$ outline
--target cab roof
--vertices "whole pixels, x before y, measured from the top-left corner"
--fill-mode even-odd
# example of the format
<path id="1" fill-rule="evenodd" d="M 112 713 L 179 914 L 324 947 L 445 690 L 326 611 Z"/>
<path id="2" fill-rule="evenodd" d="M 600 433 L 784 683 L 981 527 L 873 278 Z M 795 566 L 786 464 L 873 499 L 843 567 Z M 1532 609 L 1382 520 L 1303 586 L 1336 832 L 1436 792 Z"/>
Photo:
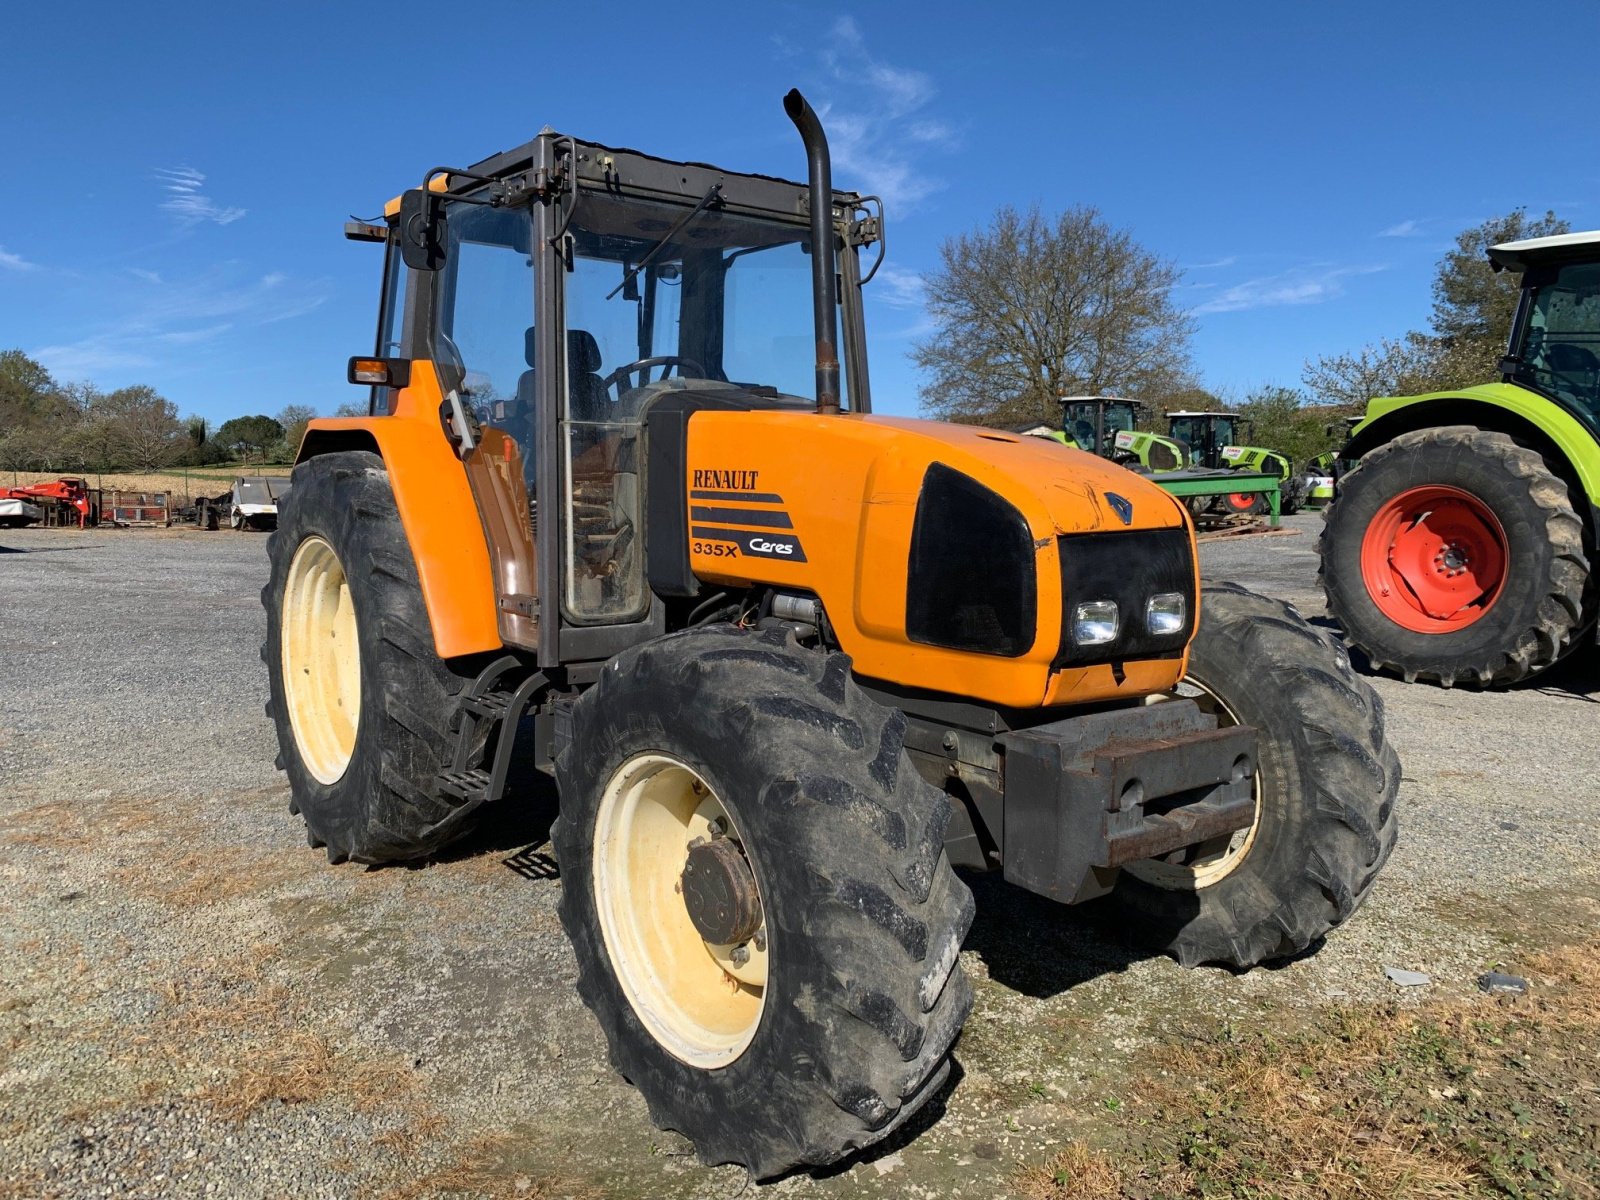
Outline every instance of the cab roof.
<path id="1" fill-rule="evenodd" d="M 1165 414 L 1171 418 L 1186 417 L 1207 417 L 1238 418 L 1240 414 L 1233 412 L 1216 410 L 1210 411 L 1195 411 L 1184 410 L 1180 411 L 1171 411 Z"/>
<path id="2" fill-rule="evenodd" d="M 806 183 L 775 176 L 726 170 L 711 164 L 664 159 L 640 151 L 583 141 L 545 129 L 531 141 L 480 160 L 461 170 L 467 174 L 498 179 L 531 178 L 543 142 L 548 144 L 550 156 L 567 154 L 580 187 L 688 205 L 698 203 L 712 185 L 721 185 L 721 206 L 729 211 L 772 215 L 805 225 L 809 195 Z M 835 204 L 848 212 L 862 208 L 865 201 L 877 199 L 835 187 Z M 465 191 L 477 186 L 469 180 L 440 173 L 429 180 L 431 190 L 448 191 L 460 184 Z M 399 211 L 399 196 L 387 203 L 385 214 L 392 219 Z M 806 160 L 797 152 L 797 163 L 803 166 Z"/>
<path id="3" fill-rule="evenodd" d="M 1496 268 L 1522 272 L 1535 265 L 1558 260 L 1580 260 L 1590 258 L 1600 258 L 1600 229 L 1503 243 L 1492 247 L 1486 252 Z"/>

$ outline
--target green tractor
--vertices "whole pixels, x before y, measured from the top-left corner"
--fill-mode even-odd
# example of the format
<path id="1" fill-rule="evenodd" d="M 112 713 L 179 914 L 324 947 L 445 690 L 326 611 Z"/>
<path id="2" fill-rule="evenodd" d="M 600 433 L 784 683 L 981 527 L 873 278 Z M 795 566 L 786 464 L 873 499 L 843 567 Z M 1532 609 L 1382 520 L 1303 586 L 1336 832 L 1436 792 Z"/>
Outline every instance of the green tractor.
<path id="1" fill-rule="evenodd" d="M 1306 502 L 1309 486 L 1306 476 L 1297 473 L 1291 460 L 1285 455 L 1249 444 L 1254 438 L 1253 422 L 1236 413 L 1220 412 L 1179 411 L 1168 414 L 1168 439 L 1188 449 L 1188 462 L 1193 466 L 1274 475 L 1280 480 L 1280 511 L 1287 515 L 1298 511 Z M 1225 511 L 1238 514 L 1267 512 L 1266 500 L 1258 493 L 1231 493 L 1218 498 L 1218 503 Z"/>
<path id="2" fill-rule="evenodd" d="M 1154 432 L 1137 429 L 1139 421 L 1148 411 L 1148 406 L 1130 399 L 1096 396 L 1068 396 L 1062 398 L 1063 414 L 1062 431 L 1054 436 L 1057 440 L 1124 465 L 1138 465 L 1153 473 L 1180 469 L 1187 465 L 1186 453 L 1179 444 Z"/>
<path id="3" fill-rule="evenodd" d="M 1372 400 L 1342 453 L 1338 492 L 1321 539 L 1321 576 L 1329 610 L 1375 667 L 1412 681 L 1499 687 L 1536 675 L 1588 640 L 1596 610 L 1596 531 L 1600 524 L 1600 230 L 1500 244 L 1488 250 L 1493 267 L 1522 274 L 1520 297 L 1499 381 L 1453 391 Z"/>

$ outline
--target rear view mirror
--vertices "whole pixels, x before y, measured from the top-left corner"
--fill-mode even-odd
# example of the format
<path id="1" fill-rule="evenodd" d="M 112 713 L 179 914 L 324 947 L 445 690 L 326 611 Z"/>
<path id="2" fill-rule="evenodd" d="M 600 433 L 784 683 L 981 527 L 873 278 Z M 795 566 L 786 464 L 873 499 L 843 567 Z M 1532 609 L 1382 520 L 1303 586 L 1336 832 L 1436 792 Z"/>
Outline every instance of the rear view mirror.
<path id="1" fill-rule="evenodd" d="M 440 194 L 413 188 L 402 195 L 397 231 L 404 263 L 413 270 L 436 271 L 444 265 L 447 227 L 442 198 Z"/>

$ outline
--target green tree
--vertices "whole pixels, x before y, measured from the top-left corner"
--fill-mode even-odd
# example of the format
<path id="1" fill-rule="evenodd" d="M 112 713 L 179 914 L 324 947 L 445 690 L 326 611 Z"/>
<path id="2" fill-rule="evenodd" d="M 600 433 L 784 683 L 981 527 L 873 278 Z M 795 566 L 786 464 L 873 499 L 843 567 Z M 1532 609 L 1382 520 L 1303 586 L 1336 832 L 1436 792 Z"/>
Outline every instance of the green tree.
<path id="1" fill-rule="evenodd" d="M 940 248 L 940 266 L 924 280 L 927 305 L 938 331 L 913 349 L 913 360 L 931 377 L 921 392 L 923 410 L 940 419 L 990 423 L 1058 422 L 1061 394 L 1114 394 L 1154 399 L 1193 385 L 1188 349 L 1194 321 L 1171 300 L 1180 272 L 1087 207 L 1072 207 L 1050 220 L 1035 207 L 1024 214 L 1008 206 L 999 210 L 987 227 L 946 240 Z"/>
<path id="2" fill-rule="evenodd" d="M 215 435 L 215 440 L 248 463 L 254 454 L 264 463 L 266 449 L 284 438 L 284 430 L 278 421 L 269 416 L 259 414 L 234 418 L 224 423 Z"/>
<path id="3" fill-rule="evenodd" d="M 73 402 L 71 391 L 57 384 L 43 365 L 16 349 L 0 352 L 0 466 L 13 470 L 46 469 L 63 462 L 62 449 L 79 420 L 79 412 Z"/>
<path id="4" fill-rule="evenodd" d="M 1298 470 L 1325 450 L 1336 448 L 1343 440 L 1342 417 L 1352 409 L 1321 405 L 1307 405 L 1305 393 L 1296 389 L 1268 384 L 1252 390 L 1236 410 L 1253 423 L 1252 444 L 1287 455 Z"/>

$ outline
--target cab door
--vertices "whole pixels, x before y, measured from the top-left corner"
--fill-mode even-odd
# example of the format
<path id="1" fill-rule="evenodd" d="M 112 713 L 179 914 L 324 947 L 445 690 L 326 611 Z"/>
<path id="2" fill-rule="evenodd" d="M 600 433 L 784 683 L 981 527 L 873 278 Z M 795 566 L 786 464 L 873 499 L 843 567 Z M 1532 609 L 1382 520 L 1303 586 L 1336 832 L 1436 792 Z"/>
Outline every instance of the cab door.
<path id="1" fill-rule="evenodd" d="M 536 551 L 538 410 L 534 303 L 538 255 L 533 254 L 532 216 L 526 207 L 502 208 L 464 202 L 446 204 L 448 249 L 437 279 L 433 316 L 434 355 L 447 401 L 441 415 L 461 454 L 489 547 L 495 578 L 499 634 L 506 643 L 534 650 L 540 645 L 540 608 Z M 448 394 L 453 390 L 467 422 L 463 437 Z"/>

